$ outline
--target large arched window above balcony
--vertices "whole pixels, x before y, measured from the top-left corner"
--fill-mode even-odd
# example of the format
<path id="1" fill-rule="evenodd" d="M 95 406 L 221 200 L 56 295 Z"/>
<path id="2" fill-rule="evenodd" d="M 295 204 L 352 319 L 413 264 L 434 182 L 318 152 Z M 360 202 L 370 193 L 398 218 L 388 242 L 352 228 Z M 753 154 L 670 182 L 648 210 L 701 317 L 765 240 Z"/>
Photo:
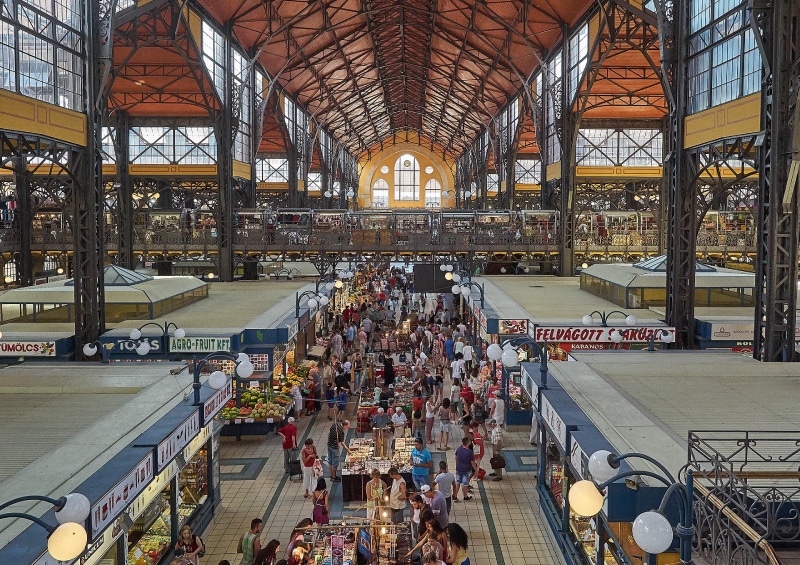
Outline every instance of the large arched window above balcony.
<path id="1" fill-rule="evenodd" d="M 372 207 L 377 208 L 388 208 L 389 204 L 389 185 L 385 179 L 379 178 L 374 182 L 372 192 Z"/>
<path id="2" fill-rule="evenodd" d="M 409 202 L 418 202 L 420 199 L 420 170 L 419 163 L 413 155 L 409 154 L 404 154 L 395 162 L 395 185 L 394 189 L 396 201 Z"/>
<path id="3" fill-rule="evenodd" d="M 425 205 L 426 208 L 440 208 L 441 206 L 442 193 L 441 184 L 438 179 L 430 179 L 426 184 L 424 189 Z"/>

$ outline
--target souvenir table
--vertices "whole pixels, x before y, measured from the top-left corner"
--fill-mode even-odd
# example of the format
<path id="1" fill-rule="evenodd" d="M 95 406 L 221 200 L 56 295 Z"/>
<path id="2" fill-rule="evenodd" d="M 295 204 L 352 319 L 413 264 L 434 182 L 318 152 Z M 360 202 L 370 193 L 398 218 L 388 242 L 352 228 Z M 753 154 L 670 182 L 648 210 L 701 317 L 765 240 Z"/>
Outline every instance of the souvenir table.
<path id="1" fill-rule="evenodd" d="M 411 476 L 410 454 L 413 447 L 413 440 L 409 438 L 395 438 L 392 455 L 387 458 L 376 457 L 374 451 L 375 447 L 372 439 L 362 438 L 354 438 L 349 445 L 352 453 L 347 456 L 341 467 L 343 501 L 347 502 L 356 501 L 366 501 L 366 484 L 371 479 L 370 474 L 373 469 L 377 468 L 381 473 L 382 480 L 390 487 L 392 480 L 388 474 L 388 470 L 394 466 L 398 468 L 402 477 L 406 480 L 407 488 L 413 488 L 413 482 Z"/>
<path id="2" fill-rule="evenodd" d="M 372 418 L 377 412 L 379 406 L 375 399 L 375 395 L 374 391 L 366 390 L 361 394 L 357 411 L 356 426 L 356 431 L 361 434 L 371 433 L 372 429 Z M 405 414 L 410 423 L 412 415 L 411 402 L 413 396 L 410 391 L 406 391 L 396 387 L 394 399 L 390 399 L 390 409 L 398 406 L 402 407 Z M 391 412 L 389 414 L 391 418 Z"/>
<path id="3" fill-rule="evenodd" d="M 410 531 L 406 524 L 396 525 L 364 522 L 360 524 L 320 526 L 311 529 L 305 534 L 304 542 L 311 546 L 311 562 L 320 565 L 411 565 L 411 558 L 406 556 L 412 546 Z"/>

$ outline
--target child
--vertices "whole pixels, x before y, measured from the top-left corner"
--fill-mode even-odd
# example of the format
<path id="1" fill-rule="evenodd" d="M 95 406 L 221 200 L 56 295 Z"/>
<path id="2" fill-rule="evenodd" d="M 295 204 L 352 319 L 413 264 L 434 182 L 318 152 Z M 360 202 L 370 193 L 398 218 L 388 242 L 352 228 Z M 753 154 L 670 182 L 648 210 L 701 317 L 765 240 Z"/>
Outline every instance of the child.
<path id="1" fill-rule="evenodd" d="M 328 405 L 328 419 L 332 421 L 334 414 L 334 409 L 336 405 L 336 390 L 332 381 L 329 381 L 326 386 L 326 398 Z"/>
<path id="2" fill-rule="evenodd" d="M 337 406 L 337 418 L 341 418 L 346 410 L 348 399 L 347 393 L 347 389 L 343 388 L 339 388 L 338 391 L 336 406 Z"/>

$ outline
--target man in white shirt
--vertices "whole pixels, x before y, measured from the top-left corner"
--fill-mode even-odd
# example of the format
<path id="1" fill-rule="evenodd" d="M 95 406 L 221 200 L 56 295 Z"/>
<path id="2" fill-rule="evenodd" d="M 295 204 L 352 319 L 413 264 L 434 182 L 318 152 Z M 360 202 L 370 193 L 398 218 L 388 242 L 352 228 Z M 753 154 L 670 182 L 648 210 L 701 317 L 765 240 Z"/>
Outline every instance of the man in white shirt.
<path id="1" fill-rule="evenodd" d="M 472 367 L 473 355 L 474 350 L 472 346 L 467 342 L 462 349 L 463 360 L 467 371 L 469 373 Z"/>
<path id="2" fill-rule="evenodd" d="M 494 398 L 494 402 L 491 408 L 489 416 L 490 420 L 492 419 L 496 421 L 498 427 L 502 429 L 505 419 L 505 402 L 501 397 L 501 393 L 498 389 L 493 392 Z"/>

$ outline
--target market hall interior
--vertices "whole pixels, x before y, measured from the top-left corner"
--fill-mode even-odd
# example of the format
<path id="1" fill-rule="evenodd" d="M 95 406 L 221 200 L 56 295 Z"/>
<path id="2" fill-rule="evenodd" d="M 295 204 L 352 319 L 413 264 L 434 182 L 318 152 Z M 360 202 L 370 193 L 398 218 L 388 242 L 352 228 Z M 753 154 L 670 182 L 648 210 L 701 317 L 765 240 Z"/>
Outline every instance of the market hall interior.
<path id="1" fill-rule="evenodd" d="M 550 363 L 550 371 L 619 452 L 642 451 L 664 461 L 673 473 L 686 462 L 687 433 L 691 430 L 743 429 L 741 423 L 730 415 L 749 413 L 747 431 L 800 428 L 792 391 L 799 379 L 791 365 L 759 363 L 734 353 L 662 351 L 652 352 L 614 351 L 597 353 L 571 353 L 576 362 Z M 55 495 L 71 490 L 113 457 L 116 451 L 174 407 L 183 404 L 192 379 L 186 373 L 167 376 L 174 363 L 44 364 L 27 361 L 0 370 L 0 387 L 3 419 L 2 450 L 13 455 L 5 459 L 0 495 L 9 499 L 21 492 L 42 492 Z M 236 543 L 254 517 L 264 517 L 264 541 L 274 537 L 285 542 L 294 525 L 311 512 L 299 486 L 283 474 L 279 438 L 273 435 L 263 437 L 223 438 L 220 444 L 221 502 L 203 536 L 209 559 L 236 559 Z M 507 452 L 515 464 L 502 483 L 480 482 L 474 500 L 455 509 L 454 518 L 469 531 L 471 555 L 482 563 L 555 563 L 563 557 L 542 515 L 536 487 L 538 452 L 529 442 L 530 425 L 509 427 Z M 209 298 L 172 313 L 158 323 L 173 323 L 191 333 L 235 332 L 272 323 L 294 313 L 297 293 L 315 286 L 302 280 L 284 281 L 264 280 L 211 284 Z M 530 276 L 475 277 L 486 289 L 486 303 L 500 318 L 525 319 L 540 325 L 579 325 L 588 312 L 612 312 L 616 306 L 579 289 L 577 279 Z M 329 421 L 318 415 L 301 421 L 300 434 L 324 445 Z M 360 507 L 340 499 L 337 485 L 331 485 L 332 519 L 357 515 Z M 663 314 L 656 310 L 625 310 L 643 325 L 660 325 Z M 5 543 L 20 531 L 19 523 L 0 531 L 0 542 Z M 114 330 L 125 333 L 141 324 L 131 319 Z M 8 325 L 5 331 L 25 333 L 31 328 Z M 756 413 L 750 409 L 754 401 L 760 407 Z M 34 401 L 19 402 L 33 394 Z"/>

